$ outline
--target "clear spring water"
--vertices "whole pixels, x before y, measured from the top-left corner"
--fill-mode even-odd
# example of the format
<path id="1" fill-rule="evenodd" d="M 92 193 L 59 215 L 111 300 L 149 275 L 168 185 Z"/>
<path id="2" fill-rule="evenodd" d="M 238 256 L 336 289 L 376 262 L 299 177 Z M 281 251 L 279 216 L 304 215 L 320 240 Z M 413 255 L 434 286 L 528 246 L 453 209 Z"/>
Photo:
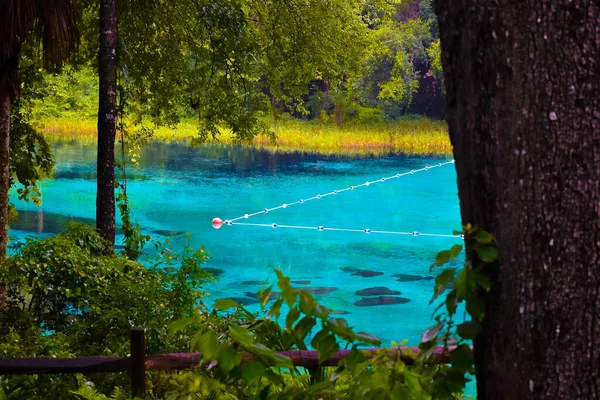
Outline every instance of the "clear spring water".
<path id="1" fill-rule="evenodd" d="M 262 281 L 275 281 L 274 269 L 279 268 L 294 281 L 305 281 L 297 287 L 329 288 L 326 294 L 316 296 L 321 303 L 341 313 L 356 330 L 375 334 L 386 342 L 408 339 L 411 344 L 417 344 L 421 334 L 431 323 L 432 306 L 428 304 L 432 294 L 433 280 L 417 280 L 399 281 L 391 275 L 402 273 L 429 278 L 429 267 L 437 252 L 461 241 L 456 239 L 305 230 L 277 229 L 257 227 L 224 226 L 217 231 L 211 227 L 213 217 L 232 218 L 331 191 L 442 162 L 448 159 L 394 156 L 356 159 L 297 154 L 272 154 L 241 147 L 215 147 L 193 148 L 185 145 L 152 143 L 143 149 L 140 168 L 129 168 L 128 192 L 133 208 L 133 215 L 143 230 L 158 239 L 170 238 L 175 246 L 183 246 L 188 240 L 183 232 L 191 233 L 191 246 L 203 246 L 212 254 L 207 266 L 223 270 L 217 282 L 209 285 L 210 300 L 232 296 L 249 304 L 249 310 L 258 311 L 258 306 L 249 295 L 258 291 Z M 248 222 L 403 231 L 449 234 L 461 227 L 454 165 L 442 167 L 254 217 Z M 81 219 L 93 223 L 95 208 L 95 146 L 63 142 L 54 144 L 57 162 L 55 177 L 42 183 L 43 205 L 39 208 L 17 201 L 22 219 L 9 231 L 14 241 L 31 234 L 43 236 L 62 231 L 68 219 Z M 411 301 L 402 304 L 367 306 L 354 305 L 362 298 L 355 291 L 380 285 L 401 292 L 400 296 Z M 383 274 L 371 277 L 353 275 L 351 269 L 376 271 Z"/>

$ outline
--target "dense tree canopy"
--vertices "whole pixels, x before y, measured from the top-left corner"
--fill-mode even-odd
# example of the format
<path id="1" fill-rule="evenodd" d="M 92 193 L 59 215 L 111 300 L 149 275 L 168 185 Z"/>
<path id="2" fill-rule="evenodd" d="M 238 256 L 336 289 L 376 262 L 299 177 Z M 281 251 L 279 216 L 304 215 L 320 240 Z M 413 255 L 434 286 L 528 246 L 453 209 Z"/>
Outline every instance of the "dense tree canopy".
<path id="1" fill-rule="evenodd" d="M 406 110 L 419 83 L 418 64 L 429 65 L 429 57 L 425 51 L 436 38 L 435 22 L 428 1 L 413 1 L 416 12 L 408 12 L 406 4 L 386 1 L 249 1 L 222 0 L 215 2 L 181 1 L 158 1 L 141 7 L 134 1 L 119 2 L 120 28 L 119 52 L 120 82 L 127 94 L 128 110 L 137 116 L 148 117 L 159 124 L 172 123 L 191 115 L 199 117 L 204 135 L 216 134 L 219 127 L 230 128 L 243 140 L 264 128 L 258 122 L 261 115 L 277 109 L 318 116 L 322 105 L 330 114 L 334 103 L 354 103 L 358 107 L 379 107 L 388 111 L 391 118 L 396 117 Z M 78 59 L 85 63 L 94 62 L 98 47 L 97 30 L 98 12 L 92 1 L 82 11 L 83 45 Z M 317 105 L 310 101 L 309 95 L 329 98 Z M 324 82 L 320 91 L 311 90 L 313 82 Z"/>
<path id="2" fill-rule="evenodd" d="M 274 103 L 281 100 L 291 103 L 305 93 L 309 81 L 320 78 L 332 81 L 340 81 L 357 70 L 360 53 L 366 39 L 364 32 L 366 28 L 360 19 L 361 2 L 334 1 L 330 2 L 223 1 L 204 4 L 193 1 L 159 3 L 154 7 L 146 7 L 142 10 L 123 10 L 121 23 L 123 27 L 120 62 L 139 111 L 167 122 L 177 121 L 191 106 L 195 108 L 203 124 L 203 132 L 215 135 L 219 125 L 225 125 L 241 138 L 250 137 L 257 129 L 255 112 L 265 109 L 269 95 Z"/>

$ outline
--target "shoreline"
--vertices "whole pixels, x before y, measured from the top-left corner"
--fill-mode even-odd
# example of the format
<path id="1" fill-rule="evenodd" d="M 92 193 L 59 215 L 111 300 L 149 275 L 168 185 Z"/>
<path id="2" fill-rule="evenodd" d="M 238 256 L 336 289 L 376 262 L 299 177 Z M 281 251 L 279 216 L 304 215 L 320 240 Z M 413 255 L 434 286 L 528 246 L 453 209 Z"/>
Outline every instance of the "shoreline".
<path id="1" fill-rule="evenodd" d="M 231 145 L 240 144 L 273 153 L 284 153 L 299 152 L 330 156 L 348 156 L 352 157 L 383 156 L 398 154 L 418 156 L 452 156 L 452 150 L 445 121 L 437 121 L 424 118 L 419 118 L 367 125 L 346 125 L 339 127 L 328 124 L 320 124 L 308 121 L 285 119 L 270 127 L 276 135 L 275 142 L 267 135 L 259 134 L 250 142 L 240 142 L 229 132 L 223 129 L 216 140 L 210 139 L 203 143 L 215 145 Z M 38 128 L 48 140 L 73 140 L 94 142 L 97 134 L 95 120 L 60 118 L 38 122 Z M 194 139 L 198 137 L 198 123 L 194 120 L 186 120 L 173 127 L 164 127 L 152 128 L 148 126 L 136 126 L 131 130 L 138 133 L 141 128 L 152 129 L 153 135 L 147 140 L 162 142 L 176 142 L 192 144 Z"/>

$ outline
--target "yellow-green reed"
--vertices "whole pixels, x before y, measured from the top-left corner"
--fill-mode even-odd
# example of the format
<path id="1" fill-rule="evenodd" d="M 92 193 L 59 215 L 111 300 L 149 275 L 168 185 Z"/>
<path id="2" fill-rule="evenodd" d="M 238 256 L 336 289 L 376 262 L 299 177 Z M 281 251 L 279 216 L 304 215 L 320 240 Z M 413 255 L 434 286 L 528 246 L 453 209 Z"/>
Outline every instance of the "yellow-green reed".
<path id="1" fill-rule="evenodd" d="M 425 118 L 419 118 L 367 125 L 356 125 L 346 124 L 340 127 L 329 124 L 323 124 L 289 119 L 281 120 L 270 125 L 276 136 L 274 141 L 267 135 L 257 135 L 251 143 L 240 143 L 274 152 L 289 152 L 298 151 L 330 155 L 364 156 L 371 155 L 379 156 L 394 153 L 401 153 L 411 155 L 429 155 L 450 156 L 452 152 L 445 121 L 436 121 Z M 94 141 L 96 134 L 96 120 L 57 119 L 44 121 L 39 127 L 51 139 L 72 139 L 80 141 Z M 159 141 L 177 141 L 188 142 L 198 136 L 198 123 L 194 120 L 186 120 L 174 127 L 159 127 L 154 129 L 153 139 Z M 209 140 L 208 143 L 229 144 L 237 144 L 236 138 L 224 128 L 216 140 Z"/>

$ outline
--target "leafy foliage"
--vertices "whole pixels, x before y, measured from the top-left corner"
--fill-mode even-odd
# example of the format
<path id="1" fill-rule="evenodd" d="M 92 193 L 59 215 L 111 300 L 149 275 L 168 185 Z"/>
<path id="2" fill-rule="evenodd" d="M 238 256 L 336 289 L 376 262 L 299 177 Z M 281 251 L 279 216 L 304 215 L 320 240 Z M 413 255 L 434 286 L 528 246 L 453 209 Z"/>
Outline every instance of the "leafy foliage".
<path id="1" fill-rule="evenodd" d="M 141 8 L 125 4 L 121 12 L 121 37 L 122 47 L 120 63 L 125 70 L 130 83 L 138 115 L 150 115 L 157 123 L 175 123 L 192 108 L 201 121 L 201 136 L 217 136 L 219 126 L 226 126 L 242 140 L 265 130 L 257 117 L 266 112 L 269 101 L 283 101 L 293 106 L 311 80 L 321 77 L 332 80 L 339 79 L 356 67 L 363 35 L 359 31 L 365 28 L 357 17 L 360 12 L 360 2 L 335 0 L 327 3 L 303 1 L 295 2 L 222 0 L 209 3 L 191 1 L 157 2 Z M 324 34 L 315 35 L 315 32 L 324 30 Z"/>
<path id="2" fill-rule="evenodd" d="M 58 67 L 70 54 L 75 48 L 78 42 L 77 35 L 76 17 L 77 13 L 72 1 L 52 1 L 37 3 L 11 0 L 3 3 L 3 11 L 0 15 L 0 64 L 0 95 L 9 94 L 11 100 L 17 98 L 20 90 L 19 61 L 23 44 L 36 46 L 40 49 L 45 67 L 50 68 Z"/>
<path id="3" fill-rule="evenodd" d="M 200 370 L 192 374 L 180 377 L 171 394 L 172 398 L 196 395 L 213 398 L 299 398 L 436 399 L 447 399 L 460 397 L 474 369 L 470 341 L 478 335 L 485 308 L 478 297 L 478 292 L 490 290 L 486 266 L 495 261 L 493 239 L 489 233 L 466 226 L 464 232 L 471 247 L 480 256 L 482 263 L 474 267 L 468 263 L 459 271 L 454 268 L 444 269 L 436 278 L 432 303 L 446 292 L 446 297 L 436 311 L 436 324 L 424 332 L 418 353 L 382 350 L 366 352 L 360 348 L 364 345 L 379 346 L 379 339 L 364 333 L 355 333 L 343 318 L 330 318 L 330 310 L 318 304 L 309 293 L 290 287 L 290 280 L 278 271 L 277 295 L 273 298 L 273 286 L 266 287 L 258 294 L 263 307 L 273 299 L 266 318 L 254 320 L 249 316 L 247 323 L 232 327 L 220 337 L 209 330 L 202 330 L 197 333 L 192 346 L 203 353 Z M 276 354 L 276 350 L 307 349 L 310 347 L 318 351 L 318 364 L 304 372 L 293 366 L 292 361 Z M 461 253 L 462 246 L 456 245 L 437 254 L 432 268 L 443 266 Z M 338 352 L 343 346 L 352 350 L 340 360 L 337 368 L 323 368 L 323 362 Z M 458 324 L 454 320 L 459 304 L 464 302 L 471 319 Z M 433 349 L 441 342 L 449 364 L 435 363 Z M 223 310 L 240 308 L 233 300 L 224 300 L 216 303 L 215 308 Z M 174 324 L 176 330 L 185 327 L 191 320 Z M 278 324 L 283 308 L 287 310 L 284 322 Z M 407 364 L 402 356 L 411 356 L 413 361 Z M 242 362 L 251 355 L 252 361 Z"/>
<path id="4" fill-rule="evenodd" d="M 308 292 L 290 287 L 290 279 L 278 272 L 277 294 L 268 309 L 266 318 L 255 319 L 248 315 L 246 324 L 231 327 L 220 336 L 209 329 L 199 330 L 192 342 L 192 348 L 201 352 L 203 357 L 197 372 L 179 377 L 170 398 L 189 397 L 195 395 L 210 398 L 272 398 L 276 399 L 299 398 L 354 398 L 381 399 L 412 398 L 417 399 L 431 398 L 442 399 L 460 397 L 468 379 L 466 374 L 473 372 L 472 354 L 467 340 L 473 337 L 472 322 L 466 322 L 456 327 L 451 318 L 455 311 L 451 311 L 448 318 L 435 317 L 438 323 L 424 333 L 418 354 L 413 354 L 411 350 L 360 350 L 365 346 L 378 346 L 381 342 L 375 337 L 365 333 L 355 333 L 343 318 L 331 318 L 329 309 L 318 304 Z M 284 350 L 305 350 L 311 348 L 318 350 L 318 364 L 305 371 L 294 366 L 291 360 L 274 352 Z M 458 256 L 462 246 L 455 246 L 450 250 L 439 253 L 434 265 L 441 265 Z M 432 350 L 440 342 L 444 344 L 445 355 L 451 360 L 448 365 L 436 363 Z M 342 347 L 352 350 L 339 361 L 338 367 L 324 367 L 323 363 L 338 352 Z M 234 309 L 238 312 L 243 309 L 233 300 L 221 300 L 214 307 L 221 310 Z M 274 287 L 268 286 L 258 294 L 263 307 L 271 301 Z M 452 279 L 445 274 L 445 278 L 436 279 L 436 296 Z M 173 323 L 172 328 L 176 331 L 185 327 L 195 319 Z M 284 322 L 278 323 L 284 307 L 287 311 Z M 407 364 L 405 356 L 411 357 L 412 361 Z M 252 360 L 244 363 L 250 356 Z"/>
<path id="5" fill-rule="evenodd" d="M 127 400 L 131 397 L 129 395 L 118 387 L 115 387 L 112 393 L 108 396 L 91 388 L 86 385 L 81 387 L 77 390 L 71 393 L 75 395 L 82 399 L 89 400 Z"/>
<path id="6" fill-rule="evenodd" d="M 385 111 L 388 117 L 396 118 L 405 114 L 407 107 L 411 104 L 414 94 L 419 87 L 419 81 L 423 66 L 430 65 L 432 61 L 431 55 L 426 51 L 430 42 L 436 39 L 435 19 L 428 1 L 414 1 L 421 6 L 416 17 L 401 18 L 404 4 L 397 6 L 394 13 L 379 18 L 372 25 L 369 33 L 371 38 L 370 45 L 366 50 L 361 74 L 355 79 L 349 82 L 350 88 L 348 95 L 355 98 L 361 106 L 376 107 Z"/>
<path id="7" fill-rule="evenodd" d="M 29 106 L 33 118 L 39 120 L 46 120 L 59 117 L 96 118 L 98 111 L 98 79 L 95 72 L 91 67 L 84 65 L 66 67 L 59 73 L 48 73 L 42 74 L 42 79 L 36 82 L 26 81 L 26 85 L 35 85 L 36 94 L 30 100 Z"/>
<path id="8" fill-rule="evenodd" d="M 18 183 L 20 187 L 17 190 L 19 200 L 31 200 L 37 205 L 41 204 L 41 195 L 37 186 L 37 182 L 43 178 L 51 176 L 55 164 L 50 146 L 42 134 L 37 131 L 29 122 L 27 113 L 23 107 L 21 102 L 15 102 L 11 116 L 10 170 L 11 178 L 11 186 Z"/>
<path id="9" fill-rule="evenodd" d="M 122 182 L 115 181 L 115 186 L 120 190 L 116 197 L 116 201 L 121 217 L 122 228 L 124 235 L 124 243 L 125 247 L 123 252 L 130 260 L 137 260 L 142 254 L 143 248 L 151 238 L 149 235 L 142 235 L 139 224 L 132 221 L 130 204 L 127 192 L 127 167 L 129 164 L 138 165 L 139 153 L 142 144 L 146 144 L 145 136 L 139 133 L 144 132 L 144 128 L 137 131 L 131 132 L 128 125 L 123 119 L 126 109 L 129 106 L 127 86 L 120 79 L 117 109 L 117 130 L 120 134 L 121 154 L 121 161 L 117 164 L 122 173 Z M 125 151 L 127 145 L 128 152 Z"/>
<path id="10" fill-rule="evenodd" d="M 203 353 L 199 368 L 180 374 L 151 374 L 152 388 L 148 398 L 287 398 L 445 399 L 460 397 L 474 367 L 470 342 L 478 333 L 485 310 L 477 294 L 490 289 L 485 267 L 496 259 L 492 235 L 466 226 L 465 234 L 474 252 L 480 255 L 481 265 L 466 264 L 462 269 L 446 268 L 436 278 L 432 302 L 446 294 L 436 311 L 436 324 L 424 332 L 418 354 L 407 348 L 364 350 L 381 345 L 379 339 L 364 332 L 355 332 L 343 318 L 332 317 L 331 310 L 319 304 L 309 292 L 291 286 L 290 279 L 277 270 L 278 285 L 264 288 L 257 294 L 266 316 L 260 319 L 232 300 L 218 300 L 210 312 L 202 304 L 198 284 L 208 278 L 200 267 L 208 255 L 202 250 L 185 252 L 181 257 L 158 246 L 158 257 L 145 267 L 130 260 L 102 254 L 103 242 L 94 230 L 83 225 L 72 225 L 67 232 L 50 239 L 31 241 L 1 268 L 8 293 L 2 311 L 0 353 L 11 356 L 113 354 L 127 354 L 125 335 L 129 326 L 145 326 L 148 333 L 148 352 L 181 351 L 189 342 L 189 350 Z M 39 398 L 49 390 L 67 391 L 78 385 L 78 398 L 105 398 L 112 391 L 112 398 L 120 398 L 128 386 L 122 377 L 96 376 L 89 381 L 81 375 L 47 376 L 1 378 L 5 393 L 15 397 Z M 292 360 L 277 351 L 317 349 L 318 358 L 310 368 L 295 367 Z M 454 246 L 437 254 L 432 268 L 440 267 L 459 256 L 462 246 Z M 454 321 L 462 301 L 472 318 L 459 324 Z M 337 367 L 327 367 L 325 362 L 341 349 L 350 351 L 339 360 Z M 435 355 L 433 351 L 440 343 L 445 353 Z M 439 364 L 436 357 L 448 357 L 449 364 Z"/>
<path id="11" fill-rule="evenodd" d="M 211 277 L 201 268 L 208 255 L 204 251 L 187 249 L 180 254 L 162 249 L 158 256 L 147 266 L 116 256 L 103 255 L 104 243 L 96 231 L 88 226 L 72 224 L 65 233 L 43 240 L 30 240 L 15 255 L 8 258 L 1 265 L 0 282 L 7 288 L 0 312 L 0 347 L 5 355 L 26 357 L 41 356 L 125 355 L 130 351 L 127 337 L 130 326 L 142 326 L 146 328 L 149 353 L 180 351 L 188 347 L 191 333 L 169 336 L 168 323 L 192 315 L 204 296 L 200 286 Z M 40 398 L 55 386 L 41 383 L 50 378 L 73 388 L 73 377 L 65 375 L 57 378 L 50 376 L 9 378 L 4 384 L 6 393 L 23 386 L 18 398 Z M 103 375 L 93 379 L 102 388 L 122 384 L 127 376 Z M 35 382 L 40 378 L 40 384 L 23 385 L 24 382 Z"/>
<path id="12" fill-rule="evenodd" d="M 21 90 L 21 96 L 19 100 L 13 102 L 11 115 L 10 160 L 9 170 L 10 174 L 10 186 L 17 186 L 17 194 L 19 200 L 31 201 L 37 205 L 41 204 L 41 195 L 37 185 L 39 180 L 51 176 L 55 163 L 50 146 L 42 134 L 37 131 L 32 123 L 31 106 L 32 99 L 38 95 L 37 89 L 43 78 L 42 73 L 30 59 L 26 57 L 22 62 L 21 75 L 26 79 L 26 83 Z M 9 212 L 13 220 L 17 218 L 13 204 L 9 204 Z"/>
<path id="13" fill-rule="evenodd" d="M 431 70 L 434 76 L 439 79 L 442 79 L 442 72 L 441 55 L 440 40 L 438 39 L 430 43 L 429 47 L 426 49 L 428 56 L 431 61 Z"/>
<path id="14" fill-rule="evenodd" d="M 435 20 L 427 0 L 418 0 L 421 10 L 417 16 L 406 19 L 400 18 L 404 4 L 388 0 L 287 1 L 221 0 L 210 3 L 187 0 L 171 2 L 158 1 L 141 7 L 135 2 L 120 2 L 120 40 L 119 57 L 122 85 L 127 87 L 128 106 L 125 115 L 134 117 L 134 123 L 148 118 L 158 125 L 172 125 L 187 117 L 199 118 L 199 140 L 217 137 L 223 129 L 230 130 L 238 141 L 246 141 L 258 134 L 271 134 L 264 116 L 289 111 L 297 117 L 310 114 L 312 118 L 335 114 L 335 123 L 352 119 L 364 122 L 380 122 L 385 118 L 396 118 L 404 114 L 419 83 L 419 64 L 429 64 L 427 45 L 436 38 Z M 96 80 L 92 70 L 85 66 L 97 51 L 97 8 L 94 2 L 84 1 L 81 5 L 83 39 L 80 53 L 83 64 L 59 76 L 49 76 L 46 80 L 47 103 L 35 102 L 36 114 L 44 119 L 58 115 L 69 116 L 73 111 L 92 116 L 97 111 Z"/>

